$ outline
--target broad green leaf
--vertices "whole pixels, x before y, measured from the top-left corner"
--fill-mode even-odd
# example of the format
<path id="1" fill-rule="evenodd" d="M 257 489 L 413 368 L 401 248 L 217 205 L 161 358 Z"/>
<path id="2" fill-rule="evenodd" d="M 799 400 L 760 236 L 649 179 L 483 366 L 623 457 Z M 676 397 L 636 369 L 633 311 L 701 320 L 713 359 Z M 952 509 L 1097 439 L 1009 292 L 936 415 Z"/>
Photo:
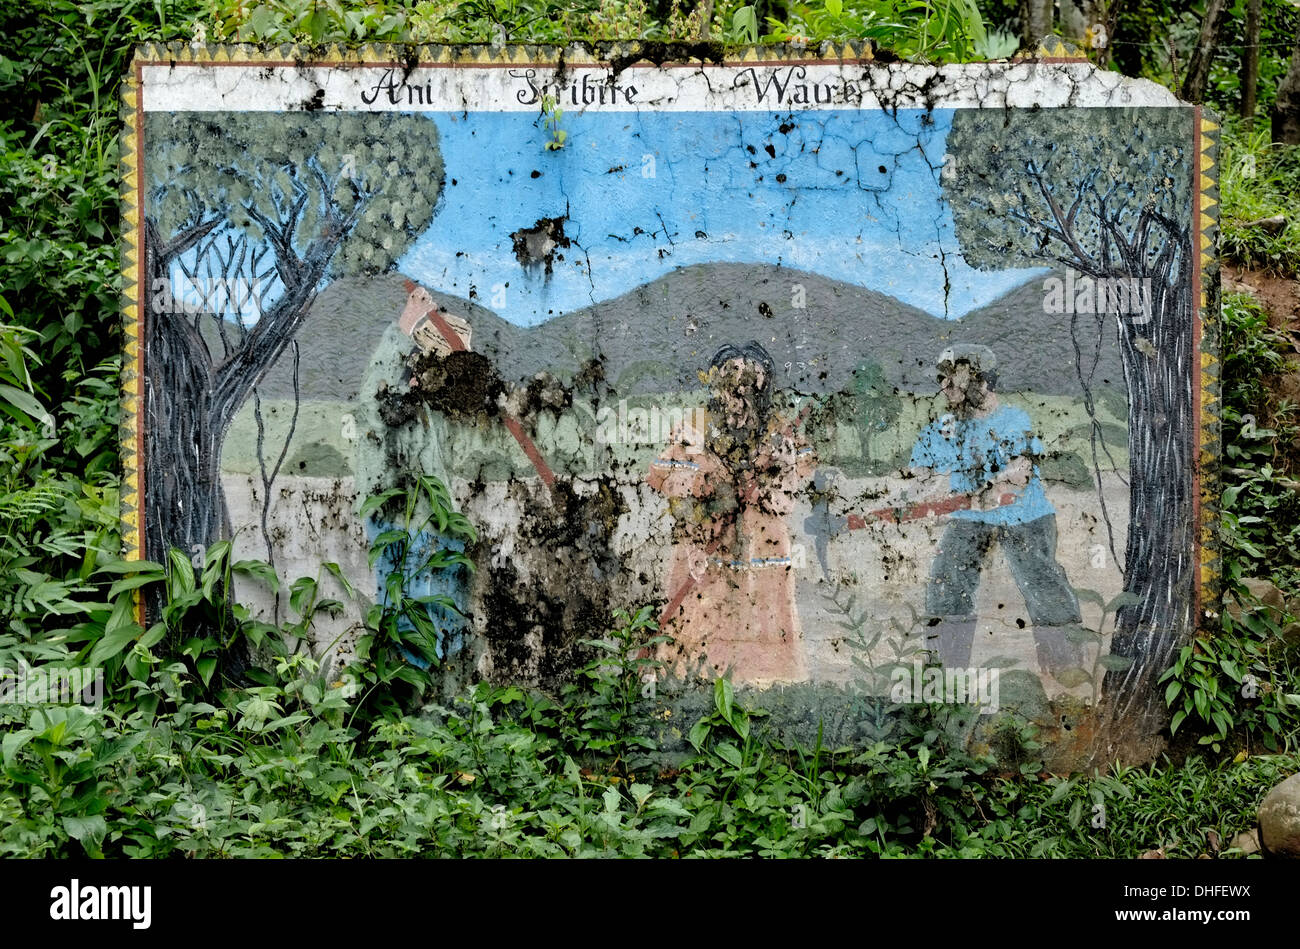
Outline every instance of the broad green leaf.
<path id="1" fill-rule="evenodd" d="M 728 742 L 721 742 L 716 746 L 715 751 L 723 760 L 735 767 L 739 767 L 742 761 L 742 757 L 740 752 L 735 745 Z"/>
<path id="2" fill-rule="evenodd" d="M 62 826 L 71 838 L 83 843 L 88 842 L 97 843 L 103 839 L 107 832 L 108 828 L 104 817 L 96 815 L 88 817 L 78 817 L 66 816 L 62 818 Z"/>
<path id="3" fill-rule="evenodd" d="M 734 699 L 733 687 L 728 679 L 722 677 L 715 680 L 715 706 L 719 714 L 728 724 L 732 724 L 732 711 Z"/>
<path id="4" fill-rule="evenodd" d="M 712 728 L 706 720 L 702 719 L 695 723 L 688 735 L 688 740 L 697 750 L 702 748 Z"/>
<path id="5" fill-rule="evenodd" d="M 163 565 L 153 561 L 143 560 L 120 560 L 107 563 L 100 566 L 95 572 L 100 573 L 134 574 L 134 573 L 147 572 L 154 574 L 160 579 L 166 575 L 166 569 Z"/>
<path id="6" fill-rule="evenodd" d="M 234 573 L 242 574 L 254 577 L 267 584 L 273 593 L 278 593 L 280 586 L 280 581 L 273 567 L 264 561 L 252 560 L 242 560 L 233 564 L 231 568 Z"/>
<path id="7" fill-rule="evenodd" d="M 196 660 L 196 669 L 202 681 L 205 686 L 208 686 L 217 667 L 218 659 L 211 657 Z"/>

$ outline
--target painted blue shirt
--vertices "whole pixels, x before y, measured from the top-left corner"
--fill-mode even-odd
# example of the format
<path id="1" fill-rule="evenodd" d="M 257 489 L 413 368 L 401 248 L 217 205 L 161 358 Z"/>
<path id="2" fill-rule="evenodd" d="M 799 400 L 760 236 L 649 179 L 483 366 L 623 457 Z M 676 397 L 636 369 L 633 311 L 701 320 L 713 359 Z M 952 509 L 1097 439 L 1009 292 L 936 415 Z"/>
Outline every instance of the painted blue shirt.
<path id="1" fill-rule="evenodd" d="M 1017 408 L 1002 406 L 987 417 L 960 421 L 951 414 L 946 414 L 922 430 L 912 451 L 910 466 L 929 468 L 940 473 L 949 473 L 951 491 L 963 494 L 976 492 L 989 483 L 1016 458 L 1022 455 L 1041 456 L 1044 451 L 1041 441 L 1033 434 L 1031 421 L 1027 413 Z M 998 525 L 1022 524 L 1055 512 L 1045 495 L 1036 463 L 1031 478 L 1014 503 L 986 511 L 962 510 L 951 513 L 951 517 Z"/>

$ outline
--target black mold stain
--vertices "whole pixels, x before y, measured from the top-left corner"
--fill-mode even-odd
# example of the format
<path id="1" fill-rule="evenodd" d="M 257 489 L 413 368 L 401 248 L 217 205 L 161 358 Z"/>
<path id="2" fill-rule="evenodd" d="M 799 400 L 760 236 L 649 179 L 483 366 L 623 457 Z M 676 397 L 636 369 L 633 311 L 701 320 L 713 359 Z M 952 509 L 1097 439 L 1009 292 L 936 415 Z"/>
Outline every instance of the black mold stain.
<path id="1" fill-rule="evenodd" d="M 698 42 L 678 42 L 642 41 L 635 44 L 635 51 L 614 56 L 607 58 L 612 75 L 616 76 L 629 67 L 639 62 L 647 61 L 661 67 L 665 62 L 684 62 L 692 60 L 699 60 L 720 65 L 725 61 L 726 46 L 719 42 L 702 41 Z"/>
<path id="2" fill-rule="evenodd" d="M 620 494 L 617 472 L 601 479 L 578 481 L 561 477 L 550 486 L 549 498 L 538 498 L 534 486 L 515 480 L 507 487 L 522 514 L 510 530 L 518 541 L 511 559 L 494 556 L 493 544 L 485 539 L 466 548 L 476 564 L 469 595 L 475 627 L 481 631 L 493 678 L 499 681 L 530 681 L 545 688 L 559 687 L 588 656 L 580 641 L 597 637 L 607 629 L 612 611 L 623 604 L 616 601 L 617 579 L 626 568 L 613 548 L 613 538 L 627 506 Z M 399 386 L 383 387 L 378 394 L 380 416 L 391 431 L 411 424 L 430 408 L 457 422 L 476 424 L 491 416 L 512 417 L 531 430 L 542 411 L 559 415 L 571 409 L 575 391 L 602 392 L 608 388 L 604 363 L 598 357 L 587 360 L 568 386 L 545 371 L 517 388 L 506 385 L 485 355 L 461 350 L 450 354 L 414 353 L 408 360 L 408 371 Z M 468 510 L 489 488 L 481 476 L 458 506 Z M 392 458 L 392 469 L 401 471 L 400 459 Z"/>
<path id="3" fill-rule="evenodd" d="M 567 409 L 571 408 L 573 400 L 572 391 L 566 388 L 553 376 L 548 373 L 540 373 L 529 381 L 525 389 L 525 413 L 520 420 L 528 421 L 535 417 L 538 412 L 548 410 L 558 417 Z"/>
<path id="4" fill-rule="evenodd" d="M 589 392 L 601 396 L 607 387 L 607 380 L 605 364 L 602 358 L 593 357 L 584 362 L 572 380 L 574 392 Z"/>
<path id="5" fill-rule="evenodd" d="M 490 361 L 483 354 L 467 351 L 458 351 L 442 356 L 435 353 L 419 353 L 412 358 L 406 390 L 389 387 L 378 393 L 380 416 L 386 426 L 398 427 L 417 418 L 421 406 L 427 405 L 458 421 L 474 421 L 499 414 L 498 400 L 505 392 L 505 386 Z"/>
<path id="6" fill-rule="evenodd" d="M 585 657 L 580 641 L 598 636 L 608 627 L 610 612 L 620 605 L 611 598 L 611 581 L 623 568 L 610 543 L 626 506 L 611 480 L 599 480 L 590 493 L 579 493 L 570 481 L 557 481 L 552 490 L 553 505 L 546 507 L 526 500 L 517 535 L 527 542 L 527 552 L 515 555 L 528 558 L 526 574 L 508 560 L 481 568 L 483 629 L 492 660 L 493 677 L 507 682 L 535 676 L 542 686 L 554 686 L 568 678 Z"/>
<path id="7" fill-rule="evenodd" d="M 525 269 L 531 269 L 541 265 L 549 277 L 553 272 L 553 264 L 556 248 L 569 248 L 573 242 L 564 233 L 564 217 L 540 218 L 533 227 L 520 229 L 511 234 L 515 256 Z"/>

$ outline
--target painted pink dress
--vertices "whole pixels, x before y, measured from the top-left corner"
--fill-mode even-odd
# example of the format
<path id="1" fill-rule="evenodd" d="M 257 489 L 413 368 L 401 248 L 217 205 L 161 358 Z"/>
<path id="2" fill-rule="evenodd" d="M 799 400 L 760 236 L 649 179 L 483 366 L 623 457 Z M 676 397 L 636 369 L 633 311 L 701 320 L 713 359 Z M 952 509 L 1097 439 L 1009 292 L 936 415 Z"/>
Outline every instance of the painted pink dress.
<path id="1" fill-rule="evenodd" d="M 737 473 L 691 429 L 678 430 L 666 451 L 652 463 L 647 482 L 669 498 L 676 539 L 665 588 L 669 601 L 661 620 L 661 632 L 673 638 L 660 655 L 679 676 L 694 673 L 711 678 L 731 670 L 733 682 L 760 685 L 807 680 L 802 638 L 795 602 L 795 583 L 791 535 L 787 522 L 797 494 L 810 479 L 814 465 L 813 451 L 783 420 L 773 419 L 761 440 L 753 465 Z"/>

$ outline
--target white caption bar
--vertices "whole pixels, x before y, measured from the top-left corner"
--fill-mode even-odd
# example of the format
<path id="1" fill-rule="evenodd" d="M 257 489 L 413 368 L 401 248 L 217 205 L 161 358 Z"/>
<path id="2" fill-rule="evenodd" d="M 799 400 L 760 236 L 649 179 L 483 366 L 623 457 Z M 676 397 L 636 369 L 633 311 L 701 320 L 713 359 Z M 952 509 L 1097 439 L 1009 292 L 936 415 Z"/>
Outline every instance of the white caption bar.
<path id="1" fill-rule="evenodd" d="M 147 65 L 142 68 L 144 111 L 285 111 L 307 109 L 358 111 L 540 111 L 543 95 L 554 95 L 560 108 L 570 111 L 788 111 L 840 109 L 1177 107 L 1183 105 L 1163 86 L 1098 70 L 1085 63 L 972 64 L 941 67 L 914 65 L 892 66 L 821 63 L 628 68 L 616 74 L 601 66 L 567 66 L 560 82 L 552 67 L 499 64 L 477 67 L 463 65 L 404 67 L 372 66 L 270 66 L 250 64 L 197 64 Z"/>

